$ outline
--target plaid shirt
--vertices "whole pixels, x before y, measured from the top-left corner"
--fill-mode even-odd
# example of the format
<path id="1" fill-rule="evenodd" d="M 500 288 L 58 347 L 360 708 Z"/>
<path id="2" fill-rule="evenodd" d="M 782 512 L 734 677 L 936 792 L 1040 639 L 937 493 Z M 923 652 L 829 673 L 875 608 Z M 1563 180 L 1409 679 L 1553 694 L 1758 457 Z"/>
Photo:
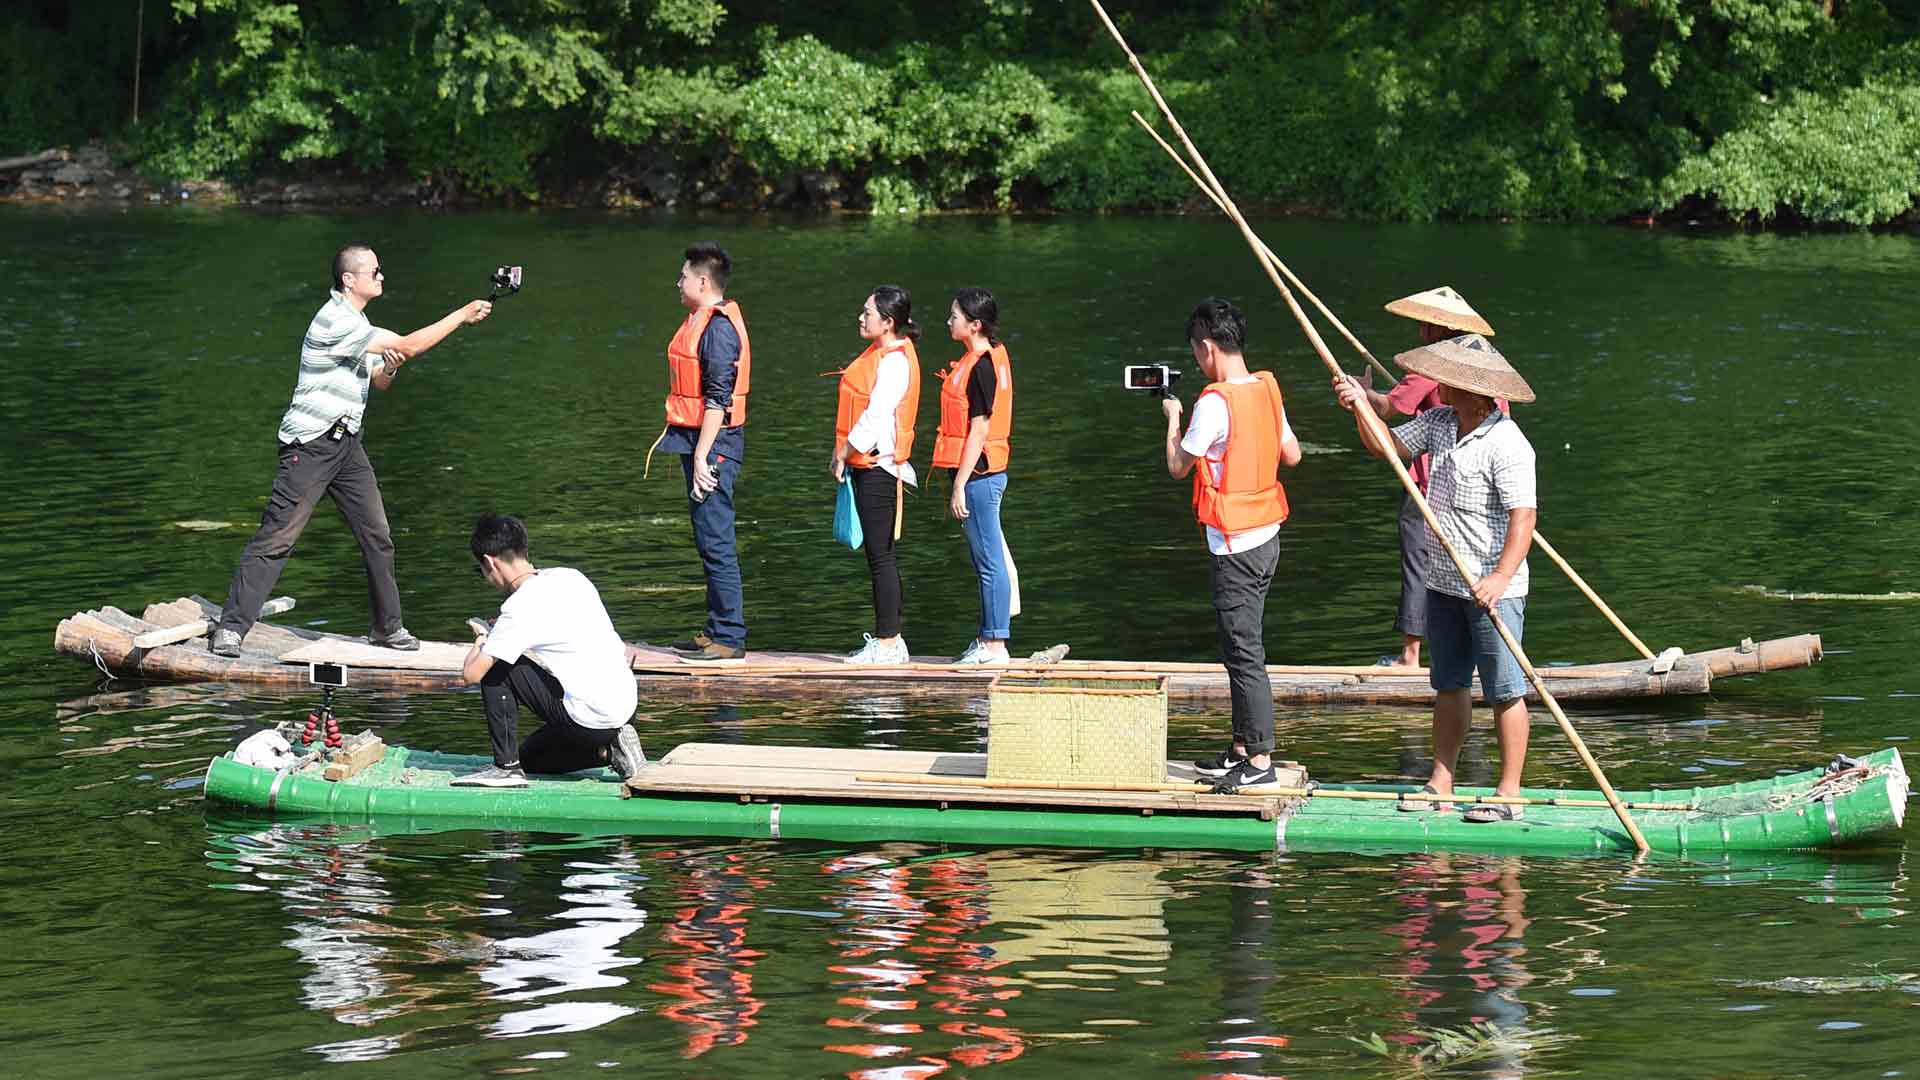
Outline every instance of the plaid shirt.
<path id="1" fill-rule="evenodd" d="M 1507 539 L 1510 510 L 1537 507 L 1535 484 L 1535 452 L 1515 421 L 1496 410 L 1473 431 L 1459 436 L 1457 413 L 1448 406 L 1429 410 L 1393 429 L 1393 434 L 1412 454 L 1431 454 L 1431 474 L 1427 496 L 1443 534 L 1478 579 L 1495 569 Z M 1472 592 L 1431 532 L 1427 540 L 1429 588 L 1468 599 Z M 1530 574 L 1524 558 L 1503 597 L 1526 596 Z"/>

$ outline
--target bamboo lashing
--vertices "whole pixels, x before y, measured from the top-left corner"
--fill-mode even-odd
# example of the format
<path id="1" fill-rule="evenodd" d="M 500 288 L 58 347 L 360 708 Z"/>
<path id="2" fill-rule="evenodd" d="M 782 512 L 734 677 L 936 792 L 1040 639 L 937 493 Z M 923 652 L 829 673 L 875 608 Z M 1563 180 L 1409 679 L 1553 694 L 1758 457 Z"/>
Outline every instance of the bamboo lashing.
<path id="1" fill-rule="evenodd" d="M 1088 0 L 1128 59 L 1129 63 L 1169 123 L 1194 164 L 1207 180 L 1206 189 L 1216 195 L 1280 294 L 1316 352 L 1330 372 L 1338 378 L 1345 374 L 1271 261 L 1265 257 L 1264 247 L 1173 113 L 1145 69 L 1098 0 Z M 1495 608 L 1487 608 L 1491 622 L 1519 663 L 1640 853 L 1651 849 L 1598 763 Z M 1433 534 L 1470 587 L 1477 579 L 1441 531 L 1435 514 L 1393 449 L 1394 441 L 1382 420 L 1369 407 L 1353 410 L 1358 422 L 1386 449 L 1385 458 L 1420 511 Z"/>
<path id="2" fill-rule="evenodd" d="M 1399 385 L 1400 379 L 1387 369 L 1325 304 L 1256 235 L 1254 239 L 1262 251 L 1297 289 L 1302 293 L 1374 370 L 1385 376 L 1390 385 Z M 1532 539 L 1602 614 L 1644 658 L 1651 660 L 1656 655 L 1624 623 L 1544 537 L 1536 529 Z M 1224 212 L 1219 196 L 1212 192 L 1178 153 L 1136 110 L 1131 115 L 1203 192 Z"/>
<path id="3" fill-rule="evenodd" d="M 971 776 L 944 776 L 916 773 L 855 774 L 856 782 L 1017 790 L 1210 794 L 1211 790 L 1200 785 L 1206 782 L 1145 784 L 1003 779 Z M 1373 801 L 1418 802 L 1493 805 L 1542 806 L 1597 809 L 1611 806 L 1606 800 L 1490 795 L 1453 795 L 1438 797 L 1424 791 L 1396 792 L 1282 786 L 1264 788 L 1247 793 L 1250 797 L 1319 798 Z M 1641 803 L 1625 803 L 1631 809 L 1668 812 L 1692 812 L 1698 809 L 1693 803 Z"/>

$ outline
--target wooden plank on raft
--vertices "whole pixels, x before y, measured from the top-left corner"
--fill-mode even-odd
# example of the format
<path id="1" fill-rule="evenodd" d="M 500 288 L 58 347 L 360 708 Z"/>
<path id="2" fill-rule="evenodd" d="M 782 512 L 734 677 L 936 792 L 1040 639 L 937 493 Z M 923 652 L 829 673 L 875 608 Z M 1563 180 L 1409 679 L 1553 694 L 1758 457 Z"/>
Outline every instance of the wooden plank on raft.
<path id="1" fill-rule="evenodd" d="M 208 634 L 214 625 L 213 620 L 202 618 L 139 634 L 133 638 L 133 647 L 140 649 L 149 649 L 181 642 Z M 267 601 L 262 607 L 260 614 L 261 619 L 292 610 L 296 605 L 295 598 L 288 596 L 280 596 Z"/>
<path id="2" fill-rule="evenodd" d="M 1135 809 L 1145 811 L 1205 810 L 1270 816 L 1283 810 L 1282 800 L 1257 796 L 1215 795 L 1197 783 L 1189 790 L 1176 782 L 1192 771 L 1187 763 L 1168 761 L 1169 777 L 1175 781 L 1164 790 L 1095 789 L 1067 790 L 1021 787 L 1013 783 L 991 788 L 978 786 L 985 772 L 985 755 L 803 747 L 776 747 L 684 743 L 625 784 L 631 795 L 687 794 L 751 800 L 820 799 L 946 804 L 1026 805 L 1071 808 Z M 1283 784 L 1305 785 L 1308 772 L 1290 761 L 1279 765 Z M 862 772 L 917 776 L 915 783 L 864 782 L 857 778 Z"/>
<path id="3" fill-rule="evenodd" d="M 378 668 L 447 673 L 461 670 L 471 645 L 424 640 L 418 650 L 404 651 L 377 646 L 365 641 L 332 637 L 326 637 L 306 643 L 281 655 L 282 663 L 340 663 L 356 668 Z"/>
<path id="4" fill-rule="evenodd" d="M 325 769 L 323 775 L 326 780 L 337 782 L 350 778 L 381 759 L 385 752 L 385 743 L 369 730 L 349 738 Z"/>

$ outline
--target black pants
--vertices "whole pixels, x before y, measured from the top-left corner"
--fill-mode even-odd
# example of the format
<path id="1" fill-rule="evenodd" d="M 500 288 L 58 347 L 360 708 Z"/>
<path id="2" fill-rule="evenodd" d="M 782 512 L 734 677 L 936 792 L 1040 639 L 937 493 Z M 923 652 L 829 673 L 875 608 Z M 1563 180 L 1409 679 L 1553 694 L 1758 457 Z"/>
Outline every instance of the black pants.
<path id="1" fill-rule="evenodd" d="M 1249 552 L 1211 556 L 1210 582 L 1221 653 L 1230 683 L 1234 742 L 1243 744 L 1250 755 L 1270 752 L 1274 747 L 1274 703 L 1263 640 L 1264 604 L 1277 567 L 1278 535 Z"/>
<path id="2" fill-rule="evenodd" d="M 894 527 L 898 494 L 895 476 L 880 468 L 850 468 L 856 508 L 864 535 L 863 545 L 872 578 L 872 603 L 875 615 L 874 637 L 889 638 L 898 635 L 902 629 L 903 587 L 896 562 Z"/>
<path id="3" fill-rule="evenodd" d="M 554 676 L 524 656 L 510 666 L 496 661 L 480 682 L 495 764 L 504 767 L 518 763 L 529 773 L 564 773 L 606 765 L 605 748 L 615 741 L 619 729 L 586 728 L 573 720 L 564 707 L 564 688 Z M 518 712 L 523 704 L 543 720 L 544 724 L 523 742 L 516 745 Z"/>
<path id="4" fill-rule="evenodd" d="M 375 473 L 364 451 L 359 433 L 335 440 L 324 434 L 304 443 L 282 444 L 271 494 L 258 529 L 244 551 L 231 581 L 219 627 L 246 636 L 282 571 L 288 557 L 323 495 L 331 496 L 359 543 L 366 569 L 373 616 L 372 632 L 381 637 L 402 628 L 401 605 L 394 573 L 394 544 Z"/>

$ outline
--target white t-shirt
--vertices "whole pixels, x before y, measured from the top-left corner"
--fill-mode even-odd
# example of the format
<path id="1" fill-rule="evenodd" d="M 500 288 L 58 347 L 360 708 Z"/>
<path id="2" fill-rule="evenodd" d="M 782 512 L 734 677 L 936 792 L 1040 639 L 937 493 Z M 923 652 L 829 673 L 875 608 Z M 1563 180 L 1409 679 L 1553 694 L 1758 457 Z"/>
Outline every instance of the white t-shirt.
<path id="1" fill-rule="evenodd" d="M 855 450 L 876 456 L 878 467 L 909 485 L 917 485 L 916 474 L 910 463 L 896 463 L 893 456 L 895 447 L 896 413 L 906 396 L 910 374 L 910 363 L 904 350 L 895 349 L 884 354 L 879 361 L 874 387 L 867 406 L 848 434 L 847 441 Z"/>
<path id="2" fill-rule="evenodd" d="M 1230 412 L 1224 397 L 1216 393 L 1203 393 L 1193 406 L 1188 427 L 1180 443 L 1181 449 L 1190 455 L 1204 460 L 1196 463 L 1196 468 L 1209 468 L 1215 483 L 1219 483 L 1230 424 Z M 1248 531 L 1227 535 L 1211 526 L 1205 526 L 1209 550 L 1214 555 L 1237 554 L 1259 547 L 1278 534 L 1280 522 Z M 1281 443 L 1293 437 L 1283 406 L 1281 420 Z M 1244 379 L 1228 380 L 1234 385 L 1258 382 L 1257 376 L 1250 375 Z"/>
<path id="3" fill-rule="evenodd" d="M 595 588 L 583 574 L 571 568 L 555 567 L 540 570 L 508 596 L 481 652 L 509 665 L 526 655 L 555 677 L 563 687 L 565 708 L 574 721 L 587 728 L 612 729 L 629 722 L 637 707 L 637 687 L 626 656 L 625 645 L 613 627 Z"/>

